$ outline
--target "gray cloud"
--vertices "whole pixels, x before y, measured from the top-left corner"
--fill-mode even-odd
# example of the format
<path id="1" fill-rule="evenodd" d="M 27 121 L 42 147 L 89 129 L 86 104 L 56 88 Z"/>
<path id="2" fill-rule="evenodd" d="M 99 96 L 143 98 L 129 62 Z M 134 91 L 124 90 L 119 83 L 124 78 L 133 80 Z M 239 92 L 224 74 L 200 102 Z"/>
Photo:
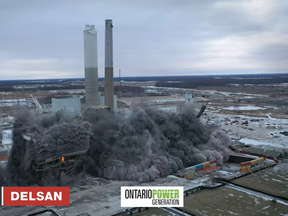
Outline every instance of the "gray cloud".
<path id="1" fill-rule="evenodd" d="M 258 49 L 256 53 L 254 54 L 257 55 L 262 56 L 263 59 L 269 61 L 273 60 L 276 61 L 288 61 L 288 54 L 287 49 L 288 51 L 288 46 L 286 43 L 285 45 L 281 44 L 269 44 L 269 45 L 261 47 L 261 49 Z"/>
<path id="2" fill-rule="evenodd" d="M 51 74 L 51 78 L 58 77 L 83 77 L 83 31 L 85 24 L 95 24 L 98 32 L 99 75 L 103 77 L 104 49 L 104 20 L 110 18 L 114 20 L 114 53 L 115 70 L 122 69 L 123 76 L 163 75 L 167 73 L 176 75 L 183 72 L 192 74 L 204 70 L 208 72 L 229 70 L 233 72 L 239 66 L 241 70 L 272 70 L 277 69 L 276 65 L 282 64 L 281 68 L 287 70 L 288 64 L 284 62 L 288 52 L 286 44 L 288 28 L 286 24 L 288 4 L 284 1 L 278 0 L 221 0 L 217 1 L 185 0 L 180 1 L 172 0 L 145 1 L 135 0 L 124 0 L 120 1 L 112 0 L 103 1 L 85 0 L 40 1 L 32 0 L 23 1 L 19 0 L 1 0 L 0 5 L 0 23 L 2 27 L 0 38 L 0 79 L 27 78 L 48 78 L 47 73 Z"/>

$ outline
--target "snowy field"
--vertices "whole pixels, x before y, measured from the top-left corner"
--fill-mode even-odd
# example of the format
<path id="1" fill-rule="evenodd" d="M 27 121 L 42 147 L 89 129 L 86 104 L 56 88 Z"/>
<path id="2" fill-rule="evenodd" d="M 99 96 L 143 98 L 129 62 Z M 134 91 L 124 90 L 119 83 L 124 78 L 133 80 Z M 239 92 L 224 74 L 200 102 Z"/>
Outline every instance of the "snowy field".
<path id="1" fill-rule="evenodd" d="M 180 102 L 184 102 L 186 100 L 182 97 L 174 96 L 156 96 L 154 97 L 137 97 L 121 98 L 121 101 L 125 103 L 130 106 L 136 105 L 139 104 L 143 104 L 152 106 L 170 104 L 176 104 Z M 159 108 L 161 108 L 160 106 Z"/>
<path id="2" fill-rule="evenodd" d="M 251 94 L 240 92 L 226 92 L 214 90 L 204 90 L 188 89 L 182 88 L 164 87 L 146 86 L 145 89 L 146 92 L 158 92 L 165 91 L 169 92 L 186 93 L 202 93 L 210 95 L 216 95 L 231 96 L 236 95 L 245 97 L 245 96 L 253 98 L 264 97 L 268 97 L 267 95 L 257 94 Z"/>
<path id="3" fill-rule="evenodd" d="M 245 111 L 250 110 L 263 110 L 266 108 L 254 106 L 240 106 L 236 107 L 225 107 L 221 109 L 228 110 L 247 110 Z"/>
<path id="4" fill-rule="evenodd" d="M 284 136 L 279 132 L 288 131 L 288 119 L 283 119 L 269 118 L 258 118 L 248 117 L 243 115 L 239 115 L 217 114 L 210 112 L 206 112 L 207 114 L 206 116 L 202 116 L 200 120 L 204 123 L 220 125 L 233 139 L 240 139 L 244 143 L 248 145 L 257 146 L 273 146 L 283 148 L 283 147 L 288 148 L 288 136 Z M 248 121 L 248 124 L 242 124 Z"/>
<path id="5" fill-rule="evenodd" d="M 247 145 L 256 146 L 264 147 L 263 146 L 275 147 L 284 148 L 288 148 L 288 144 L 285 143 L 281 144 L 273 142 L 269 142 L 257 140 L 250 139 L 244 138 L 243 138 L 238 141 Z"/>

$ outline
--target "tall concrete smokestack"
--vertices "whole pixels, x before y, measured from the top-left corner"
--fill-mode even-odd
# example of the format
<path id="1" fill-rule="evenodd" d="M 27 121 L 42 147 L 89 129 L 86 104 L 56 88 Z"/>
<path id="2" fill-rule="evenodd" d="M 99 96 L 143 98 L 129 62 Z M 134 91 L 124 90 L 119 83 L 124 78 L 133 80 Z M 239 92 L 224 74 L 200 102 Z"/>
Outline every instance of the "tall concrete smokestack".
<path id="1" fill-rule="evenodd" d="M 84 51 L 85 73 L 85 93 L 86 105 L 89 106 L 98 106 L 99 104 L 98 80 L 98 66 L 97 39 L 97 33 L 95 29 L 94 25 L 87 25 L 85 26 L 84 35 Z"/>
<path id="2" fill-rule="evenodd" d="M 104 95 L 105 99 L 105 105 L 109 107 L 113 110 L 114 108 L 114 89 L 113 70 L 113 34 L 112 27 L 113 29 L 112 20 L 108 19 L 110 20 L 105 20 L 106 27 L 105 28 L 105 91 Z"/>

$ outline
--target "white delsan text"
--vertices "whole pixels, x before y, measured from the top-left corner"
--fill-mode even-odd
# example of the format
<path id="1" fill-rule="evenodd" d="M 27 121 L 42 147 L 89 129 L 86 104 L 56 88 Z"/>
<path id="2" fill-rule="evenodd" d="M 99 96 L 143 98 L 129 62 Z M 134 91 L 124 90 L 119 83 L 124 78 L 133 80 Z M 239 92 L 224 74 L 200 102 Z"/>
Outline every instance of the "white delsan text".
<path id="1" fill-rule="evenodd" d="M 13 192 L 12 190 L 11 195 L 11 201 L 37 201 L 62 201 L 62 192 L 52 192 L 54 193 L 49 192 L 45 193 L 45 192 L 38 191 L 36 194 L 31 192 Z"/>

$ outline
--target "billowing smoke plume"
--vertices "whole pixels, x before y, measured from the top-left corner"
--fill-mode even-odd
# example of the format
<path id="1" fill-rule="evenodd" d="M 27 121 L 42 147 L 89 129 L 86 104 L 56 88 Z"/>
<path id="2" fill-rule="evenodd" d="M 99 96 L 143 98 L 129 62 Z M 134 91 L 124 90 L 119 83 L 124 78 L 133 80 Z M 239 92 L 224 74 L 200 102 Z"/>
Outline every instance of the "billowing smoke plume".
<path id="1" fill-rule="evenodd" d="M 13 145 L 8 160 L 6 181 L 13 185 L 29 185 L 37 182 L 38 174 L 37 175 L 31 166 L 35 161 L 38 164 L 44 163 L 46 159 L 55 158 L 60 158 L 63 154 L 88 149 L 90 138 L 90 123 L 86 122 L 72 122 L 72 118 L 65 116 L 60 112 L 53 116 L 37 116 L 28 111 L 22 111 L 17 114 L 14 125 L 13 134 Z M 53 173 L 51 174 L 55 175 L 58 173 Z"/>
<path id="2" fill-rule="evenodd" d="M 224 131 L 218 128 L 209 126 L 204 126 L 195 116 L 194 109 L 185 108 L 181 113 L 169 113 L 149 108 L 138 108 L 134 110 L 129 118 L 118 117 L 108 112 L 87 112 L 84 118 L 92 123 L 93 137 L 90 144 L 89 157 L 86 167 L 88 173 L 101 176 L 105 178 L 117 180 L 131 180 L 143 182 L 152 181 L 159 177 L 166 176 L 182 168 L 204 162 L 210 160 L 215 159 L 220 166 L 229 159 L 229 148 L 230 140 Z"/>
<path id="3" fill-rule="evenodd" d="M 67 117 L 60 113 L 53 116 L 44 117 L 32 115 L 29 113 L 21 113 L 17 116 L 14 126 L 13 140 L 14 142 L 9 159 L 7 169 L 8 175 L 8 181 L 17 184 L 28 184 L 33 181 L 29 178 L 32 176 L 30 172 L 24 171 L 31 162 L 31 157 L 35 157 L 36 152 L 39 152 L 39 146 L 44 144 L 49 146 L 49 150 L 51 154 L 61 154 L 61 151 L 70 151 L 90 145 L 84 165 L 86 173 L 91 175 L 98 176 L 113 180 L 130 180 L 142 182 L 148 182 L 160 177 L 166 176 L 188 166 L 214 159 L 221 165 L 228 160 L 230 139 L 223 130 L 218 128 L 201 124 L 200 120 L 194 116 L 196 116 L 193 109 L 186 108 L 177 114 L 160 111 L 145 107 L 139 108 L 134 109 L 129 117 L 125 117 L 115 114 L 113 114 L 106 110 L 87 109 L 81 120 L 77 120 Z M 26 149 L 24 144 L 23 134 L 27 134 L 39 141 L 31 145 L 30 156 L 25 155 Z M 37 150 L 34 155 L 33 150 Z M 40 141 L 41 144 L 37 146 Z"/>

